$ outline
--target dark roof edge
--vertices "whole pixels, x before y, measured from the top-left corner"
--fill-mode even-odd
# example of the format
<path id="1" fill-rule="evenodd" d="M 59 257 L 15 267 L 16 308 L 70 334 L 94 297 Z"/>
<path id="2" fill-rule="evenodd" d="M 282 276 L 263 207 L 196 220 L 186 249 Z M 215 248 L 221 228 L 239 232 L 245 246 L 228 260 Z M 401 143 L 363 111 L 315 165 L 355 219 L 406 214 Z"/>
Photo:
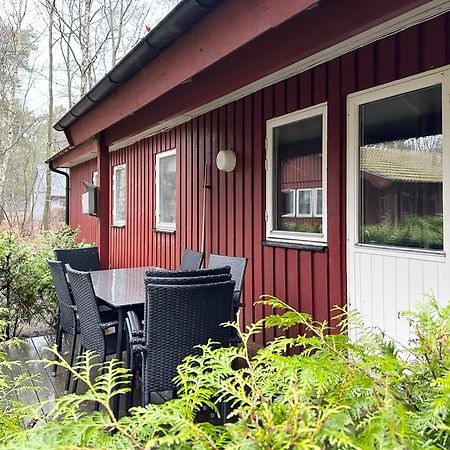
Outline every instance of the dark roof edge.
<path id="1" fill-rule="evenodd" d="M 53 127 L 58 131 L 63 131 L 108 96 L 121 85 L 127 81 L 182 35 L 189 30 L 210 12 L 220 5 L 224 0 L 183 0 L 134 47 L 62 117 Z"/>
<path id="2" fill-rule="evenodd" d="M 72 147 L 68 146 L 66 147 L 54 154 L 44 161 L 45 164 L 49 164 L 49 163 L 54 161 L 58 158 L 71 150 L 71 148 Z M 56 124 L 55 127 L 56 129 Z"/>

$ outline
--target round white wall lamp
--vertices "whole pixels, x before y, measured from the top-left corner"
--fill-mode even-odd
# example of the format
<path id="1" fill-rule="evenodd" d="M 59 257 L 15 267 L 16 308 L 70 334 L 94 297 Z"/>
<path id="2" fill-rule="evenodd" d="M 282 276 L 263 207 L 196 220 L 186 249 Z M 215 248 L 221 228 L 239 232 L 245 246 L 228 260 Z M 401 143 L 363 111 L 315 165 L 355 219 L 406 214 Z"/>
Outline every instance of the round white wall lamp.
<path id="1" fill-rule="evenodd" d="M 222 150 L 217 154 L 216 161 L 216 165 L 218 169 L 222 171 L 231 172 L 235 169 L 236 165 L 236 155 L 234 151 L 229 149 L 227 150 Z"/>

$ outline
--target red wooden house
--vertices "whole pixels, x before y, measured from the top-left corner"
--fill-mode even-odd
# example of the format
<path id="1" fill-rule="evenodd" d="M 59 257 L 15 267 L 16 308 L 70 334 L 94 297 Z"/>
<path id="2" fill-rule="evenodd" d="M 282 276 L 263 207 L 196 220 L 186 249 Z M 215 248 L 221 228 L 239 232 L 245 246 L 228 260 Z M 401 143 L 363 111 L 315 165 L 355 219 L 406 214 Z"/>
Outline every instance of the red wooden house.
<path id="1" fill-rule="evenodd" d="M 398 318 L 398 311 L 408 308 L 430 289 L 444 302 L 450 297 L 450 263 L 447 254 L 450 238 L 450 6 L 449 0 L 380 0 L 366 3 L 358 0 L 184 0 L 55 125 L 65 132 L 71 146 L 50 158 L 50 167 L 70 167 L 70 226 L 81 228 L 81 239 L 98 243 L 103 267 L 154 266 L 176 268 L 183 248 L 202 249 L 208 254 L 245 255 L 249 260 L 245 282 L 245 323 L 264 316 L 263 307 L 252 303 L 260 294 L 271 293 L 321 320 L 330 318 L 330 307 L 348 302 L 362 312 L 368 324 L 378 325 L 393 337 L 404 339 L 408 329 Z M 97 217 L 82 213 L 83 181 L 99 185 L 99 211 Z M 234 171 L 219 171 L 215 163 L 219 151 L 237 157 Z"/>

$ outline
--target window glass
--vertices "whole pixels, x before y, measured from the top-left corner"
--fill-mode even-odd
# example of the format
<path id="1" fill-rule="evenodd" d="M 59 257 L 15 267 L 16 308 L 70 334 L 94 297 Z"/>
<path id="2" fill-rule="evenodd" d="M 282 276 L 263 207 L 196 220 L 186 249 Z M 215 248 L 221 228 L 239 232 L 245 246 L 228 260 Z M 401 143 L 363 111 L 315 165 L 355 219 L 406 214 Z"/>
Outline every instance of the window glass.
<path id="1" fill-rule="evenodd" d="M 114 183 L 113 187 L 114 193 L 114 221 L 113 221 L 115 225 L 121 225 L 125 224 L 126 193 L 126 176 L 125 165 L 120 166 L 116 166 L 114 169 Z"/>
<path id="2" fill-rule="evenodd" d="M 312 217 L 312 189 L 301 189 L 297 191 L 297 200 L 298 204 L 297 215 L 300 217 Z"/>
<path id="3" fill-rule="evenodd" d="M 167 156 L 163 153 L 158 156 L 158 202 L 157 209 L 159 216 L 157 221 L 157 225 L 162 226 L 175 227 L 176 217 L 176 156 L 174 152 L 170 152 Z"/>
<path id="4" fill-rule="evenodd" d="M 320 188 L 315 190 L 315 207 L 314 216 L 318 217 L 322 217 L 322 209 L 323 211 L 322 202 L 322 189 Z"/>
<path id="5" fill-rule="evenodd" d="M 282 196 L 281 201 L 282 199 L 281 211 L 282 217 L 291 217 L 295 216 L 295 190 L 283 190 L 282 192 Z"/>
<path id="6" fill-rule="evenodd" d="M 273 181 L 273 200 L 272 221 L 274 230 L 307 233 L 322 233 L 322 217 L 313 217 L 313 189 L 322 188 L 322 131 L 323 116 L 321 114 L 284 124 L 273 128 Z M 283 194 L 287 190 L 296 190 L 296 210 L 292 217 L 284 215 Z"/>
<path id="7" fill-rule="evenodd" d="M 360 124 L 360 147 L 359 162 L 360 184 L 360 243 L 443 250 L 443 212 L 442 129 L 442 87 L 437 85 L 361 105 L 359 110 Z"/>

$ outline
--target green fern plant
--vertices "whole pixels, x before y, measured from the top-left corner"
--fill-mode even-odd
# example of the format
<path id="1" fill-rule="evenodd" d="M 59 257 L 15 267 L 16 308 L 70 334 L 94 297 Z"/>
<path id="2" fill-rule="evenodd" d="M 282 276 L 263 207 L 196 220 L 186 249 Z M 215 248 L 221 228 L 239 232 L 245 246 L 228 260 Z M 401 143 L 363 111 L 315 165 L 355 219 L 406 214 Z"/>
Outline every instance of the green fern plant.
<path id="1" fill-rule="evenodd" d="M 410 347 L 403 347 L 372 330 L 364 328 L 356 314 L 335 308 L 335 327 L 325 322 L 319 322 L 272 297 L 265 297 L 261 303 L 282 312 L 254 323 L 243 332 L 234 324 L 226 324 L 235 328 L 243 343 L 238 347 L 219 348 L 212 343 L 199 347 L 199 354 L 188 358 L 179 366 L 177 378 L 178 397 L 163 404 L 133 408 L 127 417 L 115 418 L 109 405 L 113 397 L 127 390 L 128 373 L 119 363 L 113 360 L 100 367 L 92 353 L 86 353 L 72 370 L 61 356 L 55 363 L 69 371 L 89 388 L 84 394 L 63 396 L 56 401 L 51 411 L 36 428 L 17 431 L 2 441 L 4 448 L 50 449 L 56 448 L 137 449 L 274 449 L 441 449 L 450 447 L 450 307 L 439 307 L 434 299 L 430 298 L 414 312 L 404 314 L 416 336 Z M 294 326 L 303 330 L 301 334 L 293 337 L 281 336 L 275 338 L 254 354 L 250 353 L 251 343 L 264 328 L 275 327 L 286 330 Z M 221 402 L 227 405 L 227 424 L 217 425 L 201 420 L 203 408 L 209 408 L 218 415 L 222 413 Z M 87 403 L 100 402 L 101 412 L 88 413 L 83 405 Z M 357 341 L 348 340 L 347 333 L 359 336 Z M 92 382 L 92 374 L 100 370 L 104 372 Z"/>

